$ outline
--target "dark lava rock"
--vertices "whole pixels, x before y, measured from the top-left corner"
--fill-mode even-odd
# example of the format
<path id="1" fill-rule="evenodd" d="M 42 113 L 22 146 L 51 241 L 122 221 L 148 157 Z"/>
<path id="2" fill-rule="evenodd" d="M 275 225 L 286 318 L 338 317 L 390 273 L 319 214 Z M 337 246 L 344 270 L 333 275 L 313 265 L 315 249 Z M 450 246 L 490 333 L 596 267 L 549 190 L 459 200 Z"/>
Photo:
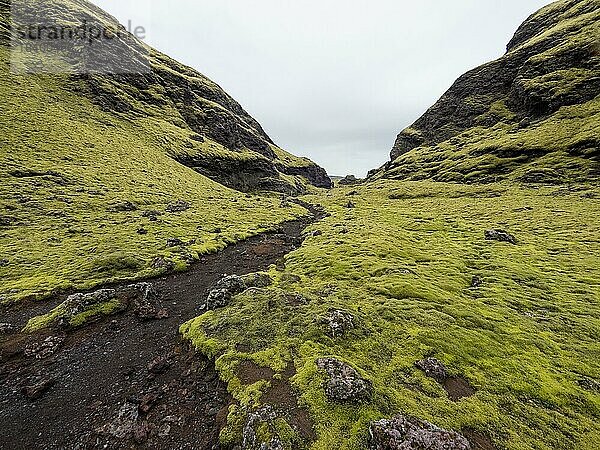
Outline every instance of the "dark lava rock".
<path id="1" fill-rule="evenodd" d="M 103 289 L 89 293 L 77 293 L 70 296 L 67 299 L 61 306 L 62 310 L 56 320 L 57 326 L 64 328 L 69 328 L 71 320 L 76 316 L 100 304 L 108 302 L 117 298 L 117 291 L 113 289 Z M 121 310 L 126 309 L 126 305 L 124 302 Z"/>
<path id="2" fill-rule="evenodd" d="M 163 270 L 167 272 L 173 271 L 175 267 L 175 263 L 171 260 L 167 258 L 160 256 L 161 257 L 156 257 L 152 262 L 152 268 L 157 269 Z"/>
<path id="3" fill-rule="evenodd" d="M 96 430 L 97 434 L 106 435 L 119 439 L 129 439 L 133 437 L 135 431 L 139 425 L 139 413 L 138 408 L 136 405 L 129 403 L 125 403 L 120 408 L 115 417 L 109 422 Z"/>
<path id="4" fill-rule="evenodd" d="M 177 238 L 169 238 L 167 241 L 166 246 L 170 248 L 181 246 L 184 246 L 185 244 L 183 241 Z"/>
<path id="5" fill-rule="evenodd" d="M 477 276 L 473 276 L 471 283 L 471 287 L 473 288 L 477 288 L 481 286 L 483 282 L 481 278 Z"/>
<path id="6" fill-rule="evenodd" d="M 155 222 L 157 221 L 159 216 L 163 214 L 162 213 L 158 211 L 152 210 L 147 210 L 149 211 L 145 211 L 142 213 L 142 217 L 148 218 L 151 222 Z"/>
<path id="7" fill-rule="evenodd" d="M 357 206 L 351 201 L 349 201 L 346 206 L 346 208 L 351 209 L 353 209 Z"/>
<path id="8" fill-rule="evenodd" d="M 349 330 L 354 328 L 354 316 L 347 312 L 339 310 L 331 310 L 327 316 L 325 317 L 325 321 L 329 327 L 329 331 L 330 335 L 334 338 L 342 336 Z"/>
<path id="9" fill-rule="evenodd" d="M 344 186 L 349 186 L 358 184 L 363 180 L 358 179 L 353 175 L 348 175 L 342 179 L 338 182 L 339 185 Z"/>
<path id="10" fill-rule="evenodd" d="M 137 230 L 137 234 L 142 235 L 147 235 L 149 231 L 144 228 L 140 228 Z"/>
<path id="11" fill-rule="evenodd" d="M 166 208 L 166 212 L 171 213 L 175 213 L 182 212 L 186 211 L 191 208 L 191 204 L 188 202 L 181 200 L 177 200 L 179 201 L 173 202 L 168 204 Z"/>
<path id="12" fill-rule="evenodd" d="M 426 376 L 432 378 L 441 383 L 448 378 L 448 373 L 446 368 L 442 362 L 434 358 L 426 358 L 426 359 L 415 362 L 415 366 L 424 372 Z"/>
<path id="13" fill-rule="evenodd" d="M 331 400 L 339 402 L 351 402 L 368 401 L 372 397 L 373 389 L 371 382 L 361 377 L 356 370 L 347 364 L 334 358 L 321 358 L 316 361 L 317 365 L 320 369 L 325 370 L 329 376 L 329 380 L 325 383 L 324 387 L 327 397 Z"/>
<path id="14" fill-rule="evenodd" d="M 12 225 L 16 223 L 16 220 L 12 217 L 4 216 L 0 216 L 0 227 L 7 227 Z"/>
<path id="15" fill-rule="evenodd" d="M 370 446 L 371 450 L 470 450 L 471 446 L 467 439 L 463 436 L 453 431 L 448 431 L 440 428 L 428 422 L 399 415 L 391 420 L 380 420 L 372 423 L 370 427 L 370 435 L 371 439 Z"/>
<path id="16" fill-rule="evenodd" d="M 164 356 L 155 358 L 154 360 L 149 363 L 147 368 L 150 373 L 157 375 L 162 374 L 168 371 L 172 365 L 171 355 L 167 355 L 169 356 Z"/>
<path id="17" fill-rule="evenodd" d="M 528 170 L 524 175 L 520 177 L 519 181 L 526 183 L 533 184 L 561 184 L 565 182 L 565 180 L 563 176 L 555 170 L 550 168 L 537 168 Z"/>
<path id="18" fill-rule="evenodd" d="M 138 207 L 133 203 L 129 201 L 123 201 L 114 204 L 109 207 L 109 211 L 114 212 L 128 212 L 137 211 Z"/>
<path id="19" fill-rule="evenodd" d="M 134 312 L 139 319 L 146 320 L 158 320 L 170 317 L 168 311 L 160 306 L 159 296 L 153 285 L 151 283 L 144 282 L 130 285 L 124 290 L 123 294 L 127 299 L 129 304 L 131 304 Z"/>
<path id="20" fill-rule="evenodd" d="M 517 244 L 516 238 L 509 233 L 503 230 L 498 229 L 488 230 L 485 233 L 485 240 L 492 240 L 502 242 L 506 242 L 515 245 Z"/>
<path id="21" fill-rule="evenodd" d="M 48 336 L 44 341 L 36 343 L 31 344 L 26 347 L 24 352 L 25 356 L 30 357 L 34 357 L 37 359 L 43 359 L 48 357 L 54 354 L 60 347 L 64 343 L 65 338 L 60 336 Z"/>
<path id="22" fill-rule="evenodd" d="M 23 386 L 21 389 L 22 394 L 28 399 L 33 401 L 38 399 L 42 397 L 56 382 L 56 380 L 51 378 L 46 378 L 35 382 L 34 384 Z"/>
<path id="23" fill-rule="evenodd" d="M 579 380 L 578 379 L 578 384 L 583 388 L 590 391 L 600 392 L 600 382 L 591 378 L 587 377 L 584 377 Z"/>
<path id="24" fill-rule="evenodd" d="M 210 291 L 206 303 L 207 309 L 211 310 L 226 306 L 231 301 L 232 297 L 241 293 L 248 289 L 248 287 L 243 278 L 236 275 L 223 277 Z"/>
<path id="25" fill-rule="evenodd" d="M 7 259 L 0 259 L 0 267 L 5 267 L 9 265 L 9 260 Z"/>
<path id="26" fill-rule="evenodd" d="M 275 425 L 275 420 L 279 417 L 271 406 L 267 405 L 249 414 L 242 432 L 242 450 L 284 450 L 283 443 L 277 433 L 277 429 Z M 266 427 L 269 431 L 270 437 L 269 441 L 265 442 L 260 436 L 259 430 Z"/>

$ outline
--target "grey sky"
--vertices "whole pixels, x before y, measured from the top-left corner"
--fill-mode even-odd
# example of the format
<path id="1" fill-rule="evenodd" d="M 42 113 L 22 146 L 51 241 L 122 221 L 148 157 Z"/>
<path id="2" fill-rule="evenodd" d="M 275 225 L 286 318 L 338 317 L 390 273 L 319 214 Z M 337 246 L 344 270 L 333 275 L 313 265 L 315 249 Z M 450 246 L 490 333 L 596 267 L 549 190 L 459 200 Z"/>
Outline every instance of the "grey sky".
<path id="1" fill-rule="evenodd" d="M 128 20 L 147 29 L 147 43 L 180 61 L 197 69 L 218 83 L 261 123 L 269 135 L 281 146 L 296 154 L 309 157 L 323 166 L 333 175 L 355 174 L 361 176 L 386 161 L 397 134 L 421 115 L 463 72 L 502 55 L 516 28 L 532 13 L 549 2 L 545 0 L 369 0 L 92 0 L 126 24 Z"/>

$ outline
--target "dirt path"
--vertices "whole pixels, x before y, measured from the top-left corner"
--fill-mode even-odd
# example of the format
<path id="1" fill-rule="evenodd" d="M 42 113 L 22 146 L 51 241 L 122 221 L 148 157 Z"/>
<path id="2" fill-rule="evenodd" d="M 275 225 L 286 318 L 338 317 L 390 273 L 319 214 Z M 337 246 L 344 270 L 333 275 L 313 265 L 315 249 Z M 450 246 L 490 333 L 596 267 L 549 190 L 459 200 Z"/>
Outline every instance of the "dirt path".
<path id="1" fill-rule="evenodd" d="M 201 314 L 201 306 L 209 288 L 225 274 L 241 275 L 264 270 L 301 244 L 301 231 L 311 222 L 321 217 L 321 213 L 311 208 L 314 217 L 285 224 L 278 233 L 265 234 L 234 245 L 217 254 L 206 256 L 185 273 L 169 275 L 152 281 L 170 315 L 168 319 L 142 322 L 130 311 L 57 338 L 64 340 L 56 353 L 42 359 L 25 356 L 25 348 L 47 338 L 49 334 L 26 336 L 19 334 L 0 336 L 0 449 L 158 448 L 173 449 L 217 449 L 218 434 L 223 425 L 231 399 L 217 376 L 212 363 L 191 351 L 179 338 L 178 329 L 182 323 Z M 0 310 L 1 322 L 10 321 L 21 328 L 27 318 L 40 313 L 39 306 L 30 305 L 18 311 Z M 41 383 L 48 383 L 38 400 L 28 399 L 22 389 Z"/>

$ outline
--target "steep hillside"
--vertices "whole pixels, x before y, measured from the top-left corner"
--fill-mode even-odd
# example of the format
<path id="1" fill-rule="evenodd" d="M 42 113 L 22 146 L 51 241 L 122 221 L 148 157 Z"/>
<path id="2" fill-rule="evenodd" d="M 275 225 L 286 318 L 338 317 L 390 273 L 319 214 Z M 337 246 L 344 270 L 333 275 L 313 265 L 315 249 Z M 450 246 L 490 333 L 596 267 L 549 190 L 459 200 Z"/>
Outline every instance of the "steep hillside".
<path id="1" fill-rule="evenodd" d="M 600 175 L 600 139 L 597 131 L 600 118 L 600 0 L 562 0 L 551 4 L 530 17 L 517 31 L 504 56 L 469 72 L 458 79 L 439 101 L 411 126 L 399 135 L 391 153 L 391 162 L 371 173 L 371 178 L 384 177 L 410 180 L 431 179 L 438 181 L 486 182 L 507 178 L 548 182 L 594 178 Z"/>
<path id="2" fill-rule="evenodd" d="M 13 74 L 9 65 L 16 62 L 8 47 L 8 2 L 1 1 L 0 100 L 2 104 L 0 146 L 0 302 L 47 295 L 58 289 L 81 288 L 116 279 L 137 278 L 182 268 L 201 255 L 275 226 L 279 223 L 306 213 L 302 208 L 281 203 L 278 195 L 249 195 L 236 190 L 296 192 L 307 190 L 308 182 L 327 187 L 330 182 L 323 170 L 308 160 L 290 155 L 273 144 L 258 123 L 212 81 L 135 41 L 133 45 L 139 53 L 147 50 L 152 70 L 142 75 Z M 35 3 L 46 14 L 68 21 L 77 7 L 94 20 L 113 20 L 85 1 L 54 1 Z M 44 56 L 43 64 L 62 63 L 57 59 Z"/>
<path id="3" fill-rule="evenodd" d="M 52 72 L 65 63 L 75 67 L 77 73 L 64 80 L 63 88 L 88 98 L 101 110 L 112 113 L 123 120 L 150 121 L 163 135 L 155 142 L 172 158 L 229 187 L 243 191 L 268 190 L 295 193 L 305 190 L 305 182 L 321 187 L 331 187 L 331 183 L 324 170 L 307 159 L 295 157 L 276 146 L 259 124 L 233 99 L 216 84 L 201 74 L 148 47 L 130 35 L 108 42 L 96 42 L 89 46 L 77 43 L 81 47 L 75 55 L 77 60 L 69 61 L 69 53 L 57 51 L 51 58 L 48 53 L 33 65 L 25 56 L 21 62 L 13 53 L 10 61 L 21 69 Z M 112 17 L 85 0 L 53 0 L 41 3 L 20 0 L 17 20 L 27 25 L 41 23 L 45 25 L 85 22 L 89 29 L 124 30 Z M 2 1 L 0 5 L 2 9 L 2 28 L 7 27 L 9 3 Z M 144 73 L 138 73 L 140 67 L 149 69 Z M 117 73 L 100 74 L 96 71 Z"/>

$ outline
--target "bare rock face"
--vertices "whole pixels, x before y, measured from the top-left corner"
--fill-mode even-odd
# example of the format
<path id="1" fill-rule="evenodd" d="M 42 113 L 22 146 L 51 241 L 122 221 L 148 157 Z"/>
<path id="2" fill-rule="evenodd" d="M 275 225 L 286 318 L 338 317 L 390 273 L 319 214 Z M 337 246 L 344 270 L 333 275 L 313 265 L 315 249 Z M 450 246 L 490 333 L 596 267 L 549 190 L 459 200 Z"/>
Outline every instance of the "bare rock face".
<path id="1" fill-rule="evenodd" d="M 409 418 L 400 415 L 390 420 L 381 420 L 372 423 L 370 428 L 371 446 L 371 450 L 470 450 L 471 446 L 467 439 L 463 436 L 453 431 L 447 431 L 427 422 Z"/>
<path id="2" fill-rule="evenodd" d="M 356 370 L 347 364 L 334 358 L 322 358 L 316 361 L 318 368 L 326 371 L 329 377 L 324 386 L 325 392 L 329 399 L 338 402 L 353 402 L 368 401 L 372 396 L 373 390 L 372 383 L 368 380 L 362 378 Z"/>

